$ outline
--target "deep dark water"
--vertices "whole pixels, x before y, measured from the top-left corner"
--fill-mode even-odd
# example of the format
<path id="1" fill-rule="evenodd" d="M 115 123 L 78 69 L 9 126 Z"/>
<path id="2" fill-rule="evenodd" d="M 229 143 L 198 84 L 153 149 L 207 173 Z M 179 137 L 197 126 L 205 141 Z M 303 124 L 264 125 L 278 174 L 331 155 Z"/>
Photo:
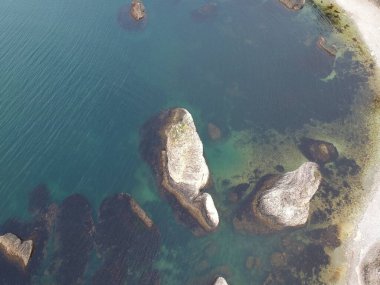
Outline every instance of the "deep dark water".
<path id="1" fill-rule="evenodd" d="M 287 11 L 276 0 L 256 1 L 216 1 L 209 14 L 198 14 L 205 1 L 144 1 L 149 16 L 142 29 L 126 29 L 120 25 L 120 9 L 129 3 L 122 1 L 48 1 L 4 0 L 0 6 L 0 110 L 0 177 L 1 233 L 12 232 L 25 239 L 32 238 L 36 247 L 26 273 L 1 258 L 0 277 L 2 284 L 68 284 L 82 281 L 86 284 L 155 284 L 160 277 L 162 284 L 206 284 L 216 275 L 225 275 L 231 284 L 288 284 L 322 284 L 317 274 L 329 260 L 326 250 L 339 246 L 339 227 L 332 224 L 331 219 L 337 211 L 350 203 L 362 165 L 357 153 L 342 152 L 339 159 L 323 168 L 324 182 L 317 195 L 307 228 L 266 236 L 246 236 L 235 232 L 231 222 L 234 212 L 244 198 L 265 174 L 292 170 L 305 159 L 295 147 L 300 133 L 307 136 L 306 124 L 314 125 L 314 133 L 338 142 L 338 151 L 365 145 L 365 136 L 352 125 L 352 139 L 341 145 L 346 118 L 352 115 L 360 96 L 370 97 L 367 86 L 368 72 L 334 35 L 335 29 L 308 4 L 299 12 Z M 214 188 L 210 190 L 221 216 L 221 226 L 217 232 L 203 238 L 194 238 L 188 230 L 177 223 L 167 203 L 159 197 L 152 174 L 139 155 L 139 131 L 144 122 L 162 109 L 175 106 L 186 107 L 193 115 L 205 147 L 205 154 L 215 181 Z M 149 215 L 155 224 L 154 229 L 147 231 L 129 209 L 130 197 L 118 193 L 129 193 Z M 317 48 L 316 42 L 320 34 L 333 41 L 340 51 L 336 59 Z M 222 137 L 218 142 L 208 138 L 207 126 L 210 122 L 220 128 Z M 255 156 L 246 166 L 246 149 L 266 157 L 258 162 Z M 240 132 L 249 133 L 248 138 L 237 148 L 234 143 Z M 337 134 L 326 133 L 324 124 L 333 124 Z M 282 137 L 270 136 L 270 132 L 278 132 Z M 360 115 L 354 124 L 361 124 Z"/>

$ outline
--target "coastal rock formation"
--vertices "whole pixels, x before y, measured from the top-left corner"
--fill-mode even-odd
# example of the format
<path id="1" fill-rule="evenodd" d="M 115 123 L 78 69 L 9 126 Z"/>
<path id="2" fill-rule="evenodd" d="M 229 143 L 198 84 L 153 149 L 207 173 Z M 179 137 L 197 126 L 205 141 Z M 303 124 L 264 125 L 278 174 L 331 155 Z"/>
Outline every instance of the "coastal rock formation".
<path id="1" fill-rule="evenodd" d="M 23 241 L 23 242 L 15 235 L 11 233 L 7 233 L 7 234 L 0 236 L 0 250 L 2 250 L 6 256 L 8 256 L 10 259 L 15 258 L 20 261 L 23 267 L 27 267 L 32 251 L 33 247 L 33 243 L 32 240 Z"/>
<path id="2" fill-rule="evenodd" d="M 319 164 L 323 164 L 334 161 L 338 158 L 339 154 L 335 146 L 331 143 L 324 141 L 320 140 L 316 140 L 309 138 L 302 138 L 298 146 L 300 150 L 306 158 L 310 160 Z"/>
<path id="3" fill-rule="evenodd" d="M 138 21 L 142 20 L 145 16 L 145 7 L 141 1 L 142 0 L 132 0 L 132 1 L 130 9 L 130 14 L 134 20 Z"/>
<path id="4" fill-rule="evenodd" d="M 159 284 L 159 273 L 153 269 L 153 265 L 154 259 L 158 252 L 160 247 L 160 235 L 157 228 L 145 212 L 132 197 L 127 194 L 121 193 L 104 199 L 100 207 L 99 216 L 99 221 L 96 227 L 96 243 L 98 252 L 103 260 L 103 264 L 94 275 L 92 284 L 141 284 Z"/>
<path id="5" fill-rule="evenodd" d="M 379 285 L 380 283 L 380 243 L 377 243 L 370 248 L 365 256 L 362 261 L 360 271 L 361 281 L 362 281 L 364 285 Z"/>
<path id="6" fill-rule="evenodd" d="M 228 285 L 227 281 L 222 277 L 218 277 L 214 283 L 212 284 L 215 285 Z"/>
<path id="7" fill-rule="evenodd" d="M 158 116 L 154 117 L 145 124 L 142 130 L 142 138 L 140 149 L 142 156 L 152 167 L 157 176 L 158 184 L 171 205 L 180 221 L 181 221 L 190 227 L 194 234 L 199 235 L 215 230 L 219 222 L 219 217 L 212 198 L 208 193 L 201 192 L 201 190 L 207 187 L 211 180 L 209 170 L 203 155 L 203 145 L 196 130 L 192 116 L 187 110 L 180 108 L 176 108 L 161 112 Z"/>
<path id="8" fill-rule="evenodd" d="M 234 220 L 234 225 L 236 229 L 254 233 L 268 233 L 284 229 L 290 227 L 297 227 L 305 224 L 309 215 L 309 202 L 319 187 L 322 177 L 317 164 L 312 162 L 306 162 L 300 166 L 297 170 L 280 175 L 269 175 L 265 176 L 260 180 L 251 194 L 247 197 Z"/>
<path id="9" fill-rule="evenodd" d="M 302 9 L 305 4 L 305 0 L 279 0 L 283 5 L 289 9 L 294 10 L 298 10 Z"/>
<path id="10" fill-rule="evenodd" d="M 54 276 L 57 284 L 76 284 L 81 283 L 93 245 L 94 225 L 91 206 L 85 197 L 79 194 L 75 194 L 66 198 L 59 207 L 59 211 L 57 215 L 56 228 L 56 243 L 58 247 L 54 255 L 53 261 L 51 265 L 50 271 Z"/>

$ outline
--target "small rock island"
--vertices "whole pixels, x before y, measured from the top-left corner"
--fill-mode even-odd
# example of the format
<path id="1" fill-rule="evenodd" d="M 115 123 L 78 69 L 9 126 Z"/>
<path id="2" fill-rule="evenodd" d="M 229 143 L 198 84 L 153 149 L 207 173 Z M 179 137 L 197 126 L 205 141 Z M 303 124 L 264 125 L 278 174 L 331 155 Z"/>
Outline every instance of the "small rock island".
<path id="1" fill-rule="evenodd" d="M 266 175 L 261 179 L 252 193 L 248 195 L 242 206 L 234 219 L 234 225 L 236 229 L 251 233 L 260 234 L 272 233 L 290 227 L 297 227 L 305 224 L 309 215 L 309 202 L 319 187 L 322 179 L 318 164 L 311 162 L 305 162 L 299 168 L 294 171 L 279 175 Z"/>
<path id="2" fill-rule="evenodd" d="M 28 264 L 32 251 L 33 247 L 33 243 L 32 240 L 23 241 L 23 242 L 15 235 L 11 233 L 7 233 L 7 234 L 0 236 L 0 249 L 4 254 L 6 256 L 10 258 L 10 259 L 14 259 L 14 258 L 23 266 L 21 267 L 26 267 Z"/>
<path id="3" fill-rule="evenodd" d="M 142 20 L 145 16 L 145 7 L 141 1 L 139 0 L 132 0 L 131 6 L 130 9 L 130 14 L 134 20 L 135 19 L 137 21 Z"/>
<path id="4" fill-rule="evenodd" d="M 213 201 L 211 195 L 202 191 L 210 185 L 211 178 L 210 173 L 203 154 L 203 145 L 198 134 L 191 114 L 186 110 L 182 108 L 174 108 L 162 112 L 157 116 L 152 118 L 143 126 L 140 150 L 143 157 L 151 166 L 156 175 L 157 183 L 173 209 L 178 219 L 189 227 L 195 235 L 201 235 L 215 230 L 219 223 L 219 216 Z"/>

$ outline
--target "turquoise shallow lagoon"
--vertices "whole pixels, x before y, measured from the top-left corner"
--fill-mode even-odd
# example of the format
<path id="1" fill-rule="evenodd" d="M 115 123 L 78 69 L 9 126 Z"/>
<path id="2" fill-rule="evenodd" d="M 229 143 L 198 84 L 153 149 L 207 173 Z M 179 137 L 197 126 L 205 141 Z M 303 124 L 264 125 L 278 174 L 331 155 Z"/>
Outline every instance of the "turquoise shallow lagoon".
<path id="1" fill-rule="evenodd" d="M 306 160 L 297 149 L 295 142 L 304 135 L 334 142 L 342 156 L 354 160 L 362 168 L 363 156 L 358 150 L 366 145 L 366 119 L 362 111 L 370 102 L 372 94 L 368 84 L 370 72 L 346 46 L 328 20 L 309 1 L 300 12 L 289 11 L 275 0 L 216 0 L 216 11 L 204 19 L 192 18 L 192 12 L 207 2 L 178 0 L 144 1 L 148 16 L 143 30 L 126 30 L 118 24 L 118 12 L 128 1 L 1 0 L 0 14 L 0 224 L 11 218 L 29 222 L 32 218 L 28 210 L 28 194 L 40 183 L 47 185 L 53 201 L 59 203 L 72 194 L 80 193 L 88 199 L 96 223 L 99 207 L 104 198 L 116 193 L 130 193 L 151 217 L 161 234 L 161 247 L 154 263 L 163 284 L 204 284 L 212 275 L 224 274 L 231 284 L 279 284 L 327 284 L 320 276 L 319 266 L 328 264 L 323 241 L 315 248 L 304 242 L 306 250 L 298 253 L 305 259 L 299 264 L 293 264 L 290 252 L 287 266 L 278 267 L 272 253 L 285 251 L 293 246 L 290 241 L 305 241 L 308 231 L 327 227 L 342 221 L 338 217 L 345 205 L 355 204 L 353 197 L 360 196 L 360 183 L 355 175 L 336 174 L 340 165 L 330 165 L 327 180 L 339 194 L 326 187 L 312 204 L 313 218 L 305 230 L 298 230 L 266 236 L 247 236 L 234 231 L 232 223 L 233 213 L 240 205 L 229 200 L 229 191 L 238 184 L 249 183 L 249 192 L 261 176 L 276 171 L 276 165 L 282 165 L 287 172 L 293 170 Z M 139 130 L 144 122 L 159 111 L 171 107 L 185 107 L 191 112 L 205 147 L 205 155 L 215 182 L 211 192 L 221 216 L 220 230 L 202 238 L 193 237 L 189 230 L 176 222 L 169 206 L 158 194 L 153 175 L 139 153 Z M 30 280 L 34 284 L 57 284 L 49 269 L 49 260 L 55 249 L 53 233 L 45 260 Z M 82 282 L 89 285 L 100 262 L 93 248 Z M 338 49 L 336 58 L 328 55 L 315 44 L 321 35 L 334 42 Z M 209 122 L 219 127 L 223 136 L 217 142 L 209 138 L 207 130 Z M 296 279 L 288 279 L 287 270 L 293 271 Z M 345 200 L 337 205 L 333 198 Z M 329 208 L 327 216 L 321 216 Z"/>

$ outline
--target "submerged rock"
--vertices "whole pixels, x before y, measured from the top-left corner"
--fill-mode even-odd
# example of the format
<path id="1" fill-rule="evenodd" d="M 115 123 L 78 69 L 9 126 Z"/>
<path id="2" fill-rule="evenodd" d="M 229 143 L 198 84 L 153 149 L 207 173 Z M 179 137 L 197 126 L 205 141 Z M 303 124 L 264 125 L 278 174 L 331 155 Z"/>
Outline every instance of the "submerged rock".
<path id="1" fill-rule="evenodd" d="M 302 138 L 298 146 L 300 150 L 306 158 L 319 164 L 323 164 L 334 161 L 338 158 L 339 154 L 335 146 L 331 143 L 325 141 L 308 138 Z"/>
<path id="2" fill-rule="evenodd" d="M 213 284 L 214 285 L 228 285 L 227 281 L 222 277 L 218 277 Z"/>
<path id="3" fill-rule="evenodd" d="M 50 270 L 53 274 L 58 284 L 76 284 L 80 283 L 86 268 L 90 253 L 93 248 L 94 225 L 92 215 L 92 210 L 90 205 L 86 198 L 79 194 L 75 194 L 70 196 L 63 201 L 59 209 L 56 225 L 56 235 L 58 248 L 54 255 L 52 266 Z"/>
<path id="4" fill-rule="evenodd" d="M 361 263 L 360 270 L 360 276 L 362 281 L 364 285 L 379 285 L 380 283 L 380 243 L 377 243 L 370 248 Z"/>
<path id="5" fill-rule="evenodd" d="M 222 134 L 220 128 L 219 128 L 214 124 L 209 122 L 207 126 L 208 132 L 209 137 L 213 140 L 219 140 L 221 138 Z"/>
<path id="6" fill-rule="evenodd" d="M 7 233 L 7 234 L 0 236 L 0 250 L 2 250 L 6 256 L 7 256 L 11 259 L 15 258 L 23 267 L 27 267 L 32 251 L 33 247 L 33 243 L 32 240 L 22 241 L 15 235 L 11 233 Z"/>
<path id="7" fill-rule="evenodd" d="M 335 57 L 337 53 L 337 49 L 335 45 L 332 45 L 328 43 L 326 39 L 322 36 L 321 35 L 318 39 L 317 44 L 318 47 L 322 50 L 326 52 L 327 54 Z"/>
<path id="8" fill-rule="evenodd" d="M 140 146 L 140 150 L 143 157 L 152 167 L 157 176 L 158 184 L 174 210 L 181 221 L 190 227 L 194 234 L 203 234 L 215 230 L 219 223 L 219 217 L 212 198 L 210 194 L 200 191 L 207 187 L 211 180 L 209 170 L 203 155 L 203 145 L 196 130 L 192 116 L 187 110 L 180 108 L 176 108 L 162 112 L 157 116 L 148 121 L 144 126 L 142 130 L 142 141 Z"/>
<path id="9" fill-rule="evenodd" d="M 309 202 L 319 187 L 322 177 L 317 164 L 312 162 L 306 162 L 300 166 L 297 170 L 280 175 L 268 175 L 263 177 L 258 183 L 255 190 L 248 196 L 234 221 L 234 225 L 236 229 L 254 233 L 269 233 L 275 231 L 282 230 L 289 227 L 297 227 L 305 224 L 309 215 Z"/>
<path id="10" fill-rule="evenodd" d="M 132 1 L 130 9 L 130 14 L 134 20 L 138 21 L 142 20 L 145 16 L 145 7 L 142 2 L 141 0 L 132 0 Z"/>
<path id="11" fill-rule="evenodd" d="M 298 10 L 302 9 L 305 4 L 305 0 L 279 0 L 283 5 L 289 9 L 294 10 Z"/>
<path id="12" fill-rule="evenodd" d="M 211 3 L 207 3 L 196 9 L 192 11 L 191 16 L 194 18 L 192 19 L 201 20 L 205 20 L 216 16 L 218 11 L 218 4 L 214 2 L 209 2 Z"/>
<path id="13" fill-rule="evenodd" d="M 40 184 L 42 185 L 39 185 L 35 188 L 29 193 L 29 211 L 34 214 L 38 213 L 43 210 L 47 208 L 51 201 L 50 194 L 50 193 L 46 185 L 44 184 Z"/>
<path id="14" fill-rule="evenodd" d="M 95 273 L 92 284 L 124 284 L 125 282 L 129 284 L 159 284 L 159 275 L 157 271 L 153 270 L 153 261 L 158 252 L 160 245 L 160 236 L 158 230 L 152 221 L 145 212 L 129 195 L 122 193 L 106 198 L 101 205 L 99 215 L 99 221 L 96 227 L 96 243 L 98 251 L 103 260 L 103 264 L 99 270 Z"/>

